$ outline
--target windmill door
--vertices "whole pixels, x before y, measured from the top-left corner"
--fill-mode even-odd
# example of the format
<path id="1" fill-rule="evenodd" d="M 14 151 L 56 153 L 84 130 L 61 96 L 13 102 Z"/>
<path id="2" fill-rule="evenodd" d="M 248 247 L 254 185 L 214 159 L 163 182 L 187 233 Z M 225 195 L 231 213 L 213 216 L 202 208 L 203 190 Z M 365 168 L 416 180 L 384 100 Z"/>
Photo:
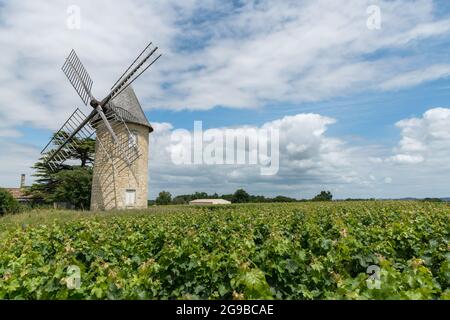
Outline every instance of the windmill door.
<path id="1" fill-rule="evenodd" d="M 134 206 L 136 201 L 136 190 L 132 189 L 127 189 L 125 195 L 125 205 L 128 206 Z"/>

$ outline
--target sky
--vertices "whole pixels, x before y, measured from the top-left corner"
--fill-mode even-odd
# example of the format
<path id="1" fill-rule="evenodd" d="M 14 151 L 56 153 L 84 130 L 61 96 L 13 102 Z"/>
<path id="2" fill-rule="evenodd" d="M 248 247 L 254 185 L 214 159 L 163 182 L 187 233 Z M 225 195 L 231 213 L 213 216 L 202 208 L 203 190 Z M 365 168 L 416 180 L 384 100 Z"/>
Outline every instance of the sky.
<path id="1" fill-rule="evenodd" d="M 93 94 L 99 98 L 107 94 L 109 88 L 150 40 L 157 45 L 164 56 L 132 85 L 154 130 L 150 137 L 149 160 L 149 198 L 153 198 L 163 189 L 175 195 L 202 191 L 223 194 L 242 188 L 253 194 L 270 196 L 283 195 L 299 198 L 310 198 L 322 190 L 330 190 L 336 198 L 450 197 L 450 3 L 445 0 L 356 0 L 328 1 L 284 0 L 234 1 L 198 0 L 170 1 L 166 0 L 87 1 L 0 0 L 0 187 L 18 187 L 21 172 L 27 174 L 27 184 L 32 182 L 32 166 L 51 135 L 77 107 L 89 113 L 61 71 L 62 63 L 73 47 L 94 81 Z M 214 130 L 277 129 L 279 133 L 279 171 L 271 176 L 261 175 L 259 165 L 175 164 L 170 154 L 179 147 L 172 142 L 173 133 L 180 129 L 194 131 L 194 121 L 201 121 L 204 129 Z"/>

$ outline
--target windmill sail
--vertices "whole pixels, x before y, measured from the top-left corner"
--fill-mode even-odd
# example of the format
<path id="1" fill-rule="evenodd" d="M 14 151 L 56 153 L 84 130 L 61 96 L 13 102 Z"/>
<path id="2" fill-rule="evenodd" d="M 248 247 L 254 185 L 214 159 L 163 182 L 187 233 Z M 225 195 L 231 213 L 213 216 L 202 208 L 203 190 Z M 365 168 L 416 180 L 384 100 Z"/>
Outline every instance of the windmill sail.
<path id="1" fill-rule="evenodd" d="M 69 118 L 57 132 L 53 136 L 53 137 L 40 153 L 44 156 L 44 160 L 52 171 L 56 171 L 63 167 L 64 163 L 72 158 L 80 146 L 80 141 L 92 137 L 95 132 L 93 127 L 89 123 L 90 117 L 85 115 L 78 107 Z"/>
<path id="2" fill-rule="evenodd" d="M 92 98 L 91 90 L 93 82 L 90 77 L 74 50 L 72 50 L 66 60 L 62 67 L 62 70 L 67 77 L 74 88 L 86 106 Z"/>
<path id="3" fill-rule="evenodd" d="M 126 75 L 130 69 L 134 68 L 134 67 L 137 63 L 137 62 L 145 53 L 152 45 L 152 42 L 150 42 L 146 47 L 138 56 L 132 63 L 125 71 L 117 81 L 112 85 L 111 90 L 113 90 L 116 85 L 123 80 Z"/>
<path id="4" fill-rule="evenodd" d="M 139 119 L 133 119 L 133 114 L 109 102 L 118 96 L 126 89 L 162 55 L 156 53 L 158 49 L 150 43 L 138 56 L 113 86 L 112 90 L 101 102 L 94 98 L 91 92 L 93 82 L 74 50 L 71 51 L 61 68 L 85 105 L 89 104 L 95 109 L 87 116 L 77 108 L 69 118 L 41 152 L 50 169 L 56 171 L 62 167 L 65 162 L 73 158 L 81 140 L 92 137 L 96 131 L 109 133 L 109 138 L 103 137 L 104 145 L 111 144 L 109 156 L 115 159 L 121 159 L 122 164 L 129 166 L 140 156 L 138 148 L 129 141 L 131 134 L 126 125 L 126 121 L 139 123 Z M 96 139 L 100 140 L 98 134 Z"/>
<path id="5" fill-rule="evenodd" d="M 116 82 L 113 86 L 110 94 L 106 97 L 107 101 L 115 98 L 121 93 L 143 73 L 159 59 L 162 55 L 157 53 L 158 47 L 153 46 L 151 42 L 138 56 L 122 75 Z"/>
<path id="6" fill-rule="evenodd" d="M 52 171 L 57 171 L 62 168 L 66 162 L 73 158 L 80 146 L 81 141 L 88 138 L 94 138 L 95 131 L 104 127 L 105 123 L 101 117 L 94 113 L 94 117 L 86 116 L 82 111 L 77 108 L 71 116 L 52 138 L 45 148 L 40 152 L 45 156 L 44 160 Z M 138 159 L 140 155 L 138 147 L 130 141 L 131 134 L 123 118 L 129 119 L 134 116 L 126 110 L 119 107 L 110 106 L 105 113 L 107 121 L 118 140 L 115 140 L 102 138 L 103 144 L 107 147 L 109 155 L 112 159 L 118 160 L 118 173 Z"/>
<path id="7" fill-rule="evenodd" d="M 116 168 L 118 172 L 122 171 L 125 167 L 129 166 L 140 157 L 139 147 L 131 140 L 132 135 L 125 121 L 128 121 L 133 115 L 125 109 L 112 105 L 111 105 L 106 109 L 105 114 L 106 118 L 112 129 L 115 133 L 117 140 L 113 141 L 107 133 L 105 129 L 105 122 L 98 116 L 94 117 L 91 122 L 92 126 L 96 129 L 96 138 L 101 141 L 102 145 L 106 150 L 110 159 L 116 164 Z"/>

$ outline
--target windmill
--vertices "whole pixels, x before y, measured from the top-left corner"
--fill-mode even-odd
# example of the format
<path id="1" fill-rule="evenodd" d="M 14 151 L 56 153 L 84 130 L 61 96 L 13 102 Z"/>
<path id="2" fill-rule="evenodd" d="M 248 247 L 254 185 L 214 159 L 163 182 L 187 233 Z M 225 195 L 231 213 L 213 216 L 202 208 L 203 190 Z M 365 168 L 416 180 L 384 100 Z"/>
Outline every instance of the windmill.
<path id="1" fill-rule="evenodd" d="M 98 100 L 93 96 L 91 91 L 93 82 L 74 50 L 72 50 L 62 66 L 62 70 L 85 105 L 89 105 L 94 109 L 86 116 L 78 107 L 52 138 L 41 152 L 45 163 L 49 169 L 55 172 L 64 167 L 71 159 L 78 148 L 81 139 L 90 138 L 96 135 L 96 149 L 91 200 L 91 208 L 100 210 L 147 206 L 148 137 L 153 130 L 145 116 L 134 92 L 130 85 L 162 56 L 151 42 L 138 56 L 113 85 L 110 92 L 102 100 Z"/>

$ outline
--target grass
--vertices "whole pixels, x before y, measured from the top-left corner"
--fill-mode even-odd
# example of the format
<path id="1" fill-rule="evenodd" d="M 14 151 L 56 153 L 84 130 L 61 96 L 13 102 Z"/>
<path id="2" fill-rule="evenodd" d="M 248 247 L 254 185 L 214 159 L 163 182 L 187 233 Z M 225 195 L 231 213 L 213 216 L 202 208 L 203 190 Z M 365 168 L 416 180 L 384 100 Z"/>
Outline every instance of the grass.
<path id="1" fill-rule="evenodd" d="M 100 211 L 87 211 L 73 210 L 51 209 L 33 209 L 17 214 L 7 214 L 0 217 L 0 231 L 10 230 L 25 225 L 29 226 L 46 225 L 56 222 L 60 223 L 83 219 L 92 219 L 96 220 L 107 219 L 114 216 L 142 216 L 181 213 L 193 213 L 207 211 L 224 210 L 237 208 L 244 209 L 266 208 L 270 210 L 279 207 L 280 203 L 248 203 L 246 204 L 214 205 L 204 205 L 200 206 L 184 205 L 150 206 L 146 209 L 122 210 Z M 380 201 L 355 201 L 311 202 L 282 203 L 284 207 L 303 209 L 307 211 L 313 211 L 320 206 L 328 207 L 329 209 L 340 210 L 349 206 L 359 207 L 364 206 L 371 207 L 384 206 L 393 207 L 413 205 L 426 208 L 450 208 L 450 203 L 443 202 L 438 203 L 415 201 L 401 201 L 384 200 Z"/>
<path id="2" fill-rule="evenodd" d="M 61 223 L 85 219 L 92 219 L 96 220 L 107 219 L 113 216 L 133 216 L 172 213 L 194 209 L 193 207 L 181 206 L 169 206 L 149 207 L 148 209 L 132 210 L 120 211 L 114 210 L 105 212 L 103 211 L 84 211 L 72 210 L 50 209 L 32 209 L 22 213 L 16 214 L 8 214 L 0 217 L 0 232 L 3 232 L 24 226 L 31 226 L 48 225 L 54 223 Z"/>
<path id="3" fill-rule="evenodd" d="M 86 219 L 101 220 L 119 216 L 122 217 L 153 216 L 182 213 L 197 213 L 207 211 L 238 209 L 244 211 L 265 208 L 270 211 L 280 206 L 280 203 L 249 203 L 247 204 L 215 205 L 194 206 L 186 205 L 150 206 L 146 209 L 125 210 L 97 211 L 64 210 L 58 209 L 33 209 L 17 214 L 8 214 L 0 217 L 0 239 L 2 233 L 18 228 L 43 225 L 49 225 L 55 223 L 62 223 Z M 308 212 L 313 211 L 320 206 L 324 206 L 332 210 L 343 210 L 350 205 L 356 207 L 398 207 L 402 206 L 415 205 L 426 208 L 450 208 L 450 203 L 435 203 L 415 201 L 389 201 L 363 201 L 317 202 L 282 203 L 285 208 L 294 208 L 303 209 Z"/>

